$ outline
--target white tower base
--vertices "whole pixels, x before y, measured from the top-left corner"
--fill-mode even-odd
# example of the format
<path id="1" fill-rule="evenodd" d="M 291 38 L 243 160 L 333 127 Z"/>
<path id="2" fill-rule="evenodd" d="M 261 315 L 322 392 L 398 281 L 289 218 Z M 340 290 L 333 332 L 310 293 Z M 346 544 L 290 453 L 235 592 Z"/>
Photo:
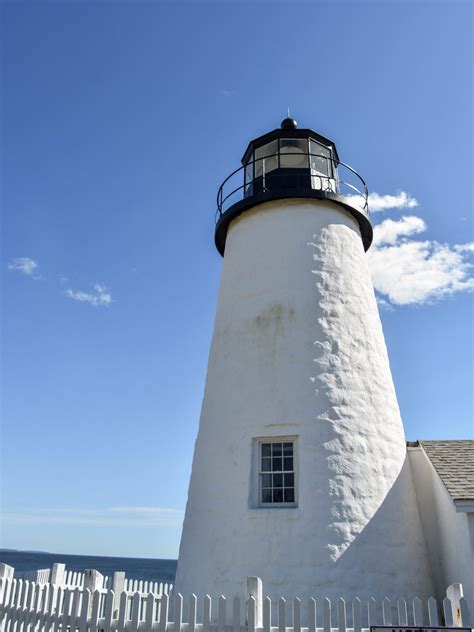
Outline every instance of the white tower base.
<path id="1" fill-rule="evenodd" d="M 261 576 L 264 594 L 273 597 L 387 597 L 429 596 L 433 587 L 406 449 L 405 440 L 376 302 L 358 226 L 350 214 L 331 201 L 286 199 L 259 205 L 233 221 L 228 232 L 214 333 L 180 550 L 175 591 L 184 594 L 243 594 L 245 576 Z M 275 439 L 286 436 L 295 440 L 297 483 L 297 507 L 258 507 L 258 459 L 256 453 L 259 438 Z"/>

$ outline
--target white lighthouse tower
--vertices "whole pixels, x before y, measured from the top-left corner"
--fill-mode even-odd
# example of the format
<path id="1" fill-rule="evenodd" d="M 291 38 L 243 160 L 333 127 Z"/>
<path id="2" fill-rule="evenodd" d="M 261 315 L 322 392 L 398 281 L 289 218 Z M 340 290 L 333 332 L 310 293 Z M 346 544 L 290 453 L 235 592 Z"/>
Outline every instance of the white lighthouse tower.
<path id="1" fill-rule="evenodd" d="M 340 161 L 334 143 L 310 129 L 298 129 L 295 120 L 286 118 L 280 128 L 251 141 L 242 159 L 243 166 L 227 179 L 219 191 L 215 242 L 224 258 L 216 318 L 182 536 L 175 590 L 184 594 L 242 594 L 245 576 L 262 577 L 264 593 L 271 596 L 388 597 L 428 596 L 433 586 L 406 450 L 406 444 L 381 325 L 365 253 L 372 241 L 365 183 L 352 169 Z"/>

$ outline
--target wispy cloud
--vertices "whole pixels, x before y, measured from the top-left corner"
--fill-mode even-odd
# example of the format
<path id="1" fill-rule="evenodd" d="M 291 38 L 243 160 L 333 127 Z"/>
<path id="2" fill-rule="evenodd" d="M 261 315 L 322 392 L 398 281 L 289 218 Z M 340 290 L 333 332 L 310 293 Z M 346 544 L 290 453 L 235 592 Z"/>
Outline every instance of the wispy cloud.
<path id="1" fill-rule="evenodd" d="M 100 306 L 109 306 L 112 302 L 112 296 L 102 284 L 94 284 L 94 293 L 81 291 L 76 291 L 69 288 L 65 290 L 65 294 L 72 299 L 81 302 L 86 302 L 95 307 Z"/>
<path id="2" fill-rule="evenodd" d="M 8 264 L 8 269 L 10 270 L 17 271 L 21 273 L 31 277 L 35 280 L 39 280 L 40 276 L 35 273 L 38 267 L 38 263 L 32 259 L 28 257 L 19 257 L 11 260 Z"/>
<path id="3" fill-rule="evenodd" d="M 235 91 L 234 90 L 226 89 L 221 89 L 221 95 L 223 95 L 225 97 L 230 97 L 234 95 L 235 93 Z"/>
<path id="4" fill-rule="evenodd" d="M 474 252 L 474 243 L 450 245 L 431 240 L 418 241 L 409 237 L 425 231 L 427 227 L 423 219 L 416 216 L 406 216 L 396 221 L 388 219 L 374 227 L 374 238 L 373 245 L 368 253 L 369 262 L 374 286 L 379 295 L 379 302 L 384 307 L 391 305 L 423 304 L 455 293 L 474 290 L 474 279 L 471 275 L 473 266 L 468 257 Z"/>
<path id="5" fill-rule="evenodd" d="M 404 191 L 400 191 L 393 195 L 388 194 L 382 195 L 375 192 L 369 194 L 368 200 L 370 212 L 377 212 L 392 209 L 410 209 L 419 206 L 419 204 L 417 200 L 409 194 Z"/>
<path id="6" fill-rule="evenodd" d="M 12 512 L 4 511 L 1 518 L 5 524 L 25 524 L 72 525 L 115 527 L 144 527 L 148 528 L 173 527 L 180 527 L 184 516 L 184 510 L 158 507 L 118 507 L 116 508 L 95 509 L 81 508 L 60 508 L 52 509 L 48 508 L 32 510 L 21 510 Z"/>

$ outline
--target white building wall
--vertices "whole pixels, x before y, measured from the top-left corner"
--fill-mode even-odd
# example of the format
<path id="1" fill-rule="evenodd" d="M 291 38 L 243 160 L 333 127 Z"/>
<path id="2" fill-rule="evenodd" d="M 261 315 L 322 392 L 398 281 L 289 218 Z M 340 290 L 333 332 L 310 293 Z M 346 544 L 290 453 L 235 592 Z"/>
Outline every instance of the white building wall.
<path id="1" fill-rule="evenodd" d="M 446 595 L 446 587 L 453 583 L 462 583 L 465 596 L 470 604 L 474 603 L 474 513 L 457 512 L 453 501 L 443 483 L 422 448 L 409 448 L 409 454 L 422 521 L 436 586 L 437 597 L 442 600 Z"/>
<path id="2" fill-rule="evenodd" d="M 285 200 L 263 204 L 235 219 L 228 232 L 213 339 L 179 556 L 175 590 L 185 594 L 241 594 L 245 576 L 261 576 L 265 595 L 276 596 L 384 597 L 427 596 L 433 588 L 405 444 L 405 440 L 374 293 L 358 227 L 353 218 L 333 202 L 314 200 Z M 298 508 L 254 508 L 251 464 L 253 438 L 297 435 L 299 463 Z"/>

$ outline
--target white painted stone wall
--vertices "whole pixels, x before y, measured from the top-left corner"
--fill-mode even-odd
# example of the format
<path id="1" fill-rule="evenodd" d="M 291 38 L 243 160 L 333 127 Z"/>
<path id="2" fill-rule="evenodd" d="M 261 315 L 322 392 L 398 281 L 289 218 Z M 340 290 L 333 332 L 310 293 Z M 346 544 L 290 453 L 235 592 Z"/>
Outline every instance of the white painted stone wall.
<path id="1" fill-rule="evenodd" d="M 263 204 L 235 219 L 230 228 L 226 246 L 216 318 L 179 556 L 175 591 L 185 594 L 243 594 L 245 576 L 261 576 L 264 593 L 271 596 L 388 597 L 428 596 L 433 588 L 405 444 L 405 440 L 379 316 L 358 226 L 349 214 L 333 202 L 314 200 L 284 200 Z M 251 465 L 253 438 L 298 436 L 298 508 L 254 508 Z"/>
<path id="2" fill-rule="evenodd" d="M 409 448 L 409 454 L 421 515 L 424 530 L 436 586 L 437 598 L 442 599 L 445 595 L 446 587 L 454 583 L 462 583 L 465 596 L 470 604 L 474 603 L 474 513 L 457 512 L 454 503 L 445 487 L 422 448 Z"/>

